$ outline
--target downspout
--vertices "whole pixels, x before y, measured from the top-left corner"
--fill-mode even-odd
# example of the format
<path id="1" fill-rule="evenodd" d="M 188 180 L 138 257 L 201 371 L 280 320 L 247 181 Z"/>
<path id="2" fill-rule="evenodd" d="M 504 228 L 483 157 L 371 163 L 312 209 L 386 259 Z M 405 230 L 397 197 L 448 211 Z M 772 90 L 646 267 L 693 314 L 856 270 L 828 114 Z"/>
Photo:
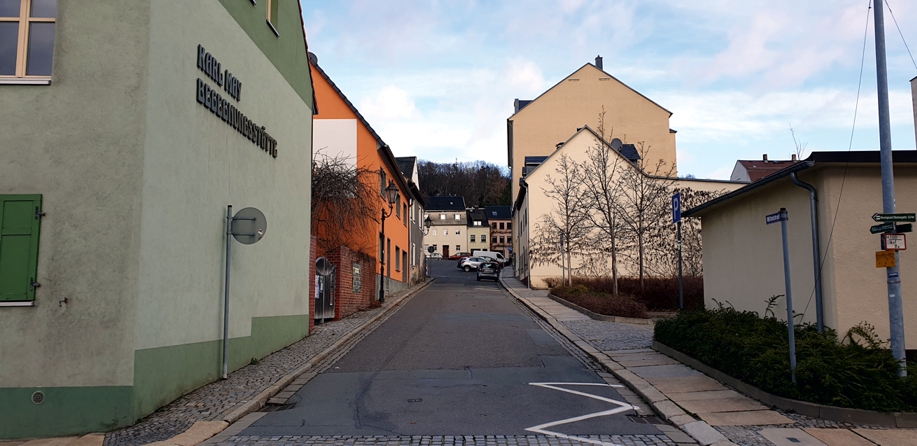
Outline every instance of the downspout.
<path id="1" fill-rule="evenodd" d="M 812 239 L 815 289 L 817 329 L 820 334 L 824 329 L 824 317 L 822 293 L 820 253 L 817 212 L 817 195 L 816 190 L 813 186 L 798 179 L 796 172 L 790 174 L 793 183 L 800 187 L 808 189 L 810 197 L 810 204 Z"/>

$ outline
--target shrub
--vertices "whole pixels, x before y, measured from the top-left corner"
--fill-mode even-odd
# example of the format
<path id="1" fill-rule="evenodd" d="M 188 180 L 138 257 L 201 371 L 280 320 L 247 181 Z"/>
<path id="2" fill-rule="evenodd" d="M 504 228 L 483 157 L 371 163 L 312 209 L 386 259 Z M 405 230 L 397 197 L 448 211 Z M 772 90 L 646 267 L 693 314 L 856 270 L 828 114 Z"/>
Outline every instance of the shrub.
<path id="1" fill-rule="evenodd" d="M 645 305 L 635 300 L 629 296 L 621 295 L 614 297 L 611 294 L 596 292 L 582 285 L 575 285 L 571 287 L 556 287 L 551 289 L 551 293 L 563 299 L 599 314 L 613 316 L 640 318 L 646 318 L 647 316 Z"/>
<path id="2" fill-rule="evenodd" d="M 835 330 L 827 328 L 819 334 L 812 323 L 795 326 L 797 365 L 797 386 L 792 383 L 789 362 L 788 334 L 786 324 L 773 317 L 760 318 L 757 313 L 722 307 L 712 310 L 701 309 L 683 312 L 674 318 L 657 322 L 655 326 L 655 339 L 733 377 L 776 395 L 826 405 L 883 411 L 917 411 L 917 366 L 910 366 L 907 379 L 897 377 L 897 362 L 871 327 L 865 324 L 852 328 L 841 342 Z"/>
<path id="3" fill-rule="evenodd" d="M 645 304 L 650 311 L 673 311 L 679 309 L 679 286 L 677 277 L 669 278 L 644 278 L 644 289 L 641 290 L 639 279 L 630 277 L 619 277 L 618 282 L 619 295 L 628 295 Z M 703 277 L 687 276 L 684 279 L 684 300 L 685 308 L 695 308 L 704 306 L 703 283 Z M 611 277 L 573 277 L 573 285 L 582 285 L 596 292 L 611 294 L 613 290 L 613 282 Z M 562 285 L 560 278 L 548 278 L 544 280 L 549 288 L 554 288 Z"/>

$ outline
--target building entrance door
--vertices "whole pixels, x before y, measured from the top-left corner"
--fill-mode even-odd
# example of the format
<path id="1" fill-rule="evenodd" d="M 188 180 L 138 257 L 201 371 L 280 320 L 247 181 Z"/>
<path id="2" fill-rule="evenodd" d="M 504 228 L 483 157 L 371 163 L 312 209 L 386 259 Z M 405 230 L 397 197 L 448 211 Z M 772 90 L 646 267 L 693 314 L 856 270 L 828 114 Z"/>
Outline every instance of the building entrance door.
<path id="1" fill-rule="evenodd" d="M 443 247 L 443 257 L 444 259 L 448 259 L 449 255 L 449 245 L 444 244 Z"/>

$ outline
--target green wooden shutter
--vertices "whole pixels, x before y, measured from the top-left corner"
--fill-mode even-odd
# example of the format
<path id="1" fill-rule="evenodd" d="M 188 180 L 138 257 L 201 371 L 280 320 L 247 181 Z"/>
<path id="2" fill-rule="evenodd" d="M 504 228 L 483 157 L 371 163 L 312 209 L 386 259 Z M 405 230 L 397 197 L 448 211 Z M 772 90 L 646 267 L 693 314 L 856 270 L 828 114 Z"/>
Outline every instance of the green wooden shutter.
<path id="1" fill-rule="evenodd" d="M 31 283 L 36 281 L 37 260 L 40 222 L 41 195 L 0 195 L 0 301 L 30 301 L 35 299 L 35 290 Z"/>

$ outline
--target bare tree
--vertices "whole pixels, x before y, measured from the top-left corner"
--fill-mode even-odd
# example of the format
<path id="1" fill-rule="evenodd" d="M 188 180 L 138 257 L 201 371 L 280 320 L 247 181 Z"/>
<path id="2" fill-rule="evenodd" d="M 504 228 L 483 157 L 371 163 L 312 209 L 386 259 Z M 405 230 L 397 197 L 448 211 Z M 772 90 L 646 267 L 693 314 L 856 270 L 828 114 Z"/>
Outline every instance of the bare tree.
<path id="1" fill-rule="evenodd" d="M 622 220 L 619 216 L 619 210 L 621 206 L 621 184 L 618 178 L 619 173 L 618 169 L 623 160 L 617 151 L 609 145 L 608 140 L 612 135 L 613 131 L 606 135 L 605 122 L 605 111 L 604 106 L 598 117 L 597 135 L 594 145 L 587 149 L 587 159 L 581 166 L 587 199 L 585 205 L 591 210 L 587 214 L 590 223 L 604 237 L 600 237 L 611 258 L 612 291 L 614 296 L 618 296 L 618 250 L 622 248 L 621 234 Z"/>
<path id="2" fill-rule="evenodd" d="M 795 131 L 790 124 L 791 137 L 792 136 L 795 148 L 795 154 L 797 160 L 802 160 L 804 155 L 806 154 L 806 149 L 809 142 L 801 143 L 798 142 L 795 136 Z"/>
<path id="3" fill-rule="evenodd" d="M 569 267 L 574 254 L 579 255 L 588 250 L 592 240 L 588 223 L 587 198 L 584 188 L 582 171 L 575 161 L 571 159 L 564 153 L 557 158 L 556 176 L 547 175 L 545 182 L 548 187 L 542 189 L 544 195 L 552 201 L 551 211 L 543 215 L 540 221 L 536 223 L 535 236 L 532 242 L 532 263 L 537 264 L 554 264 L 562 267 L 567 265 L 571 274 L 576 269 Z"/>
<path id="4" fill-rule="evenodd" d="M 328 251 L 344 245 L 353 250 L 371 255 L 375 248 L 370 242 L 353 235 L 375 233 L 380 200 L 378 172 L 357 166 L 354 161 L 343 155 L 330 156 L 319 150 L 313 155 L 311 185 L 312 189 L 311 212 L 312 230 L 317 239 L 319 251 Z"/>
<path id="5" fill-rule="evenodd" d="M 677 275 L 677 239 L 674 227 L 670 220 L 665 220 L 663 224 L 657 226 L 650 237 L 652 241 L 647 248 L 647 269 L 649 274 L 659 277 L 673 277 Z M 694 276 L 699 277 L 703 275 L 702 262 L 701 222 L 699 218 L 682 218 L 682 246 L 683 272 L 685 276 Z M 690 209 L 724 194 L 726 190 L 712 191 L 695 190 L 690 188 L 680 188 L 683 209 Z"/>
<path id="6" fill-rule="evenodd" d="M 646 250 L 652 233 L 660 225 L 664 225 L 664 219 L 667 215 L 671 194 L 671 187 L 674 183 L 674 166 L 670 166 L 662 159 L 651 161 L 646 158 L 650 149 L 642 143 L 637 143 L 637 149 L 640 157 L 632 169 L 623 169 L 620 176 L 621 188 L 620 200 L 621 206 L 619 215 L 627 235 L 636 245 L 639 281 L 642 290 L 646 288 L 644 283 L 646 259 Z M 647 174 L 651 170 L 653 175 Z"/>

